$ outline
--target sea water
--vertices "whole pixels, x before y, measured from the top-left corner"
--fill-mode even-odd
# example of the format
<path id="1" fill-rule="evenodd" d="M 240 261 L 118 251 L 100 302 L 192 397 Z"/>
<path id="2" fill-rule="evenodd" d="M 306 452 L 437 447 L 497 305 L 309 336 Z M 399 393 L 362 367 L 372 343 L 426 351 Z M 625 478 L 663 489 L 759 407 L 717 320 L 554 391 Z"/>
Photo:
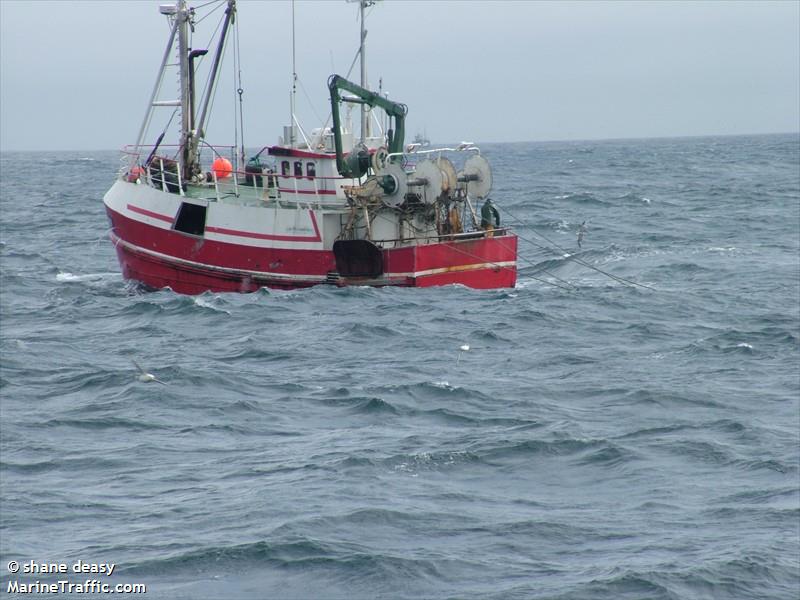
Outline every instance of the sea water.
<path id="1" fill-rule="evenodd" d="M 800 588 L 800 137 L 794 135 L 482 145 L 494 169 L 493 197 L 503 220 L 521 236 L 517 288 L 483 291 L 454 286 L 430 289 L 316 287 L 308 290 L 186 296 L 142 289 L 121 279 L 101 199 L 120 166 L 116 152 L 4 153 L 0 158 L 1 376 L 0 429 L 0 586 L 66 581 L 146 585 L 146 598 L 326 598 L 797 599 Z M 115 565 L 112 574 L 73 572 L 77 562 Z M 66 564 L 67 576 L 30 570 L 41 563 Z M 132 360 L 168 384 L 142 382 Z M 586 231 L 579 249 L 576 236 L 583 222 Z"/>

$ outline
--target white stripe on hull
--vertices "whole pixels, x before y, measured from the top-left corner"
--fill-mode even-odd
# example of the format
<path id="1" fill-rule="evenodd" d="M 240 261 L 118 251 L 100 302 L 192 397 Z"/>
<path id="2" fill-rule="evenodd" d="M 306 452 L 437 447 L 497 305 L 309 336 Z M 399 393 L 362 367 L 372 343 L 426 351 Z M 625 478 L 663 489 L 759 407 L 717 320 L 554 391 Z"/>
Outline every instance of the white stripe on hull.
<path id="1" fill-rule="evenodd" d="M 187 260 L 137 246 L 121 239 L 112 230 L 111 239 L 115 246 L 120 246 L 132 252 L 149 256 L 166 263 L 171 263 L 185 268 L 240 277 L 244 277 L 290 283 L 296 283 L 300 282 L 317 284 L 326 282 L 326 276 L 314 275 L 298 275 L 229 268 Z M 417 278 L 447 273 L 491 269 L 516 268 L 516 261 L 504 261 L 502 262 L 478 263 L 448 267 L 430 269 L 412 272 L 397 272 L 383 273 L 387 279 L 398 279 Z"/>
<path id="2" fill-rule="evenodd" d="M 112 231 L 110 235 L 115 246 L 121 246 L 131 252 L 152 257 L 164 262 L 199 271 L 204 271 L 232 276 L 240 276 L 284 282 L 289 283 L 305 282 L 317 284 L 325 282 L 326 277 L 317 275 L 299 275 L 275 273 L 225 267 L 192 261 L 140 247 L 125 241 L 120 238 Z"/>

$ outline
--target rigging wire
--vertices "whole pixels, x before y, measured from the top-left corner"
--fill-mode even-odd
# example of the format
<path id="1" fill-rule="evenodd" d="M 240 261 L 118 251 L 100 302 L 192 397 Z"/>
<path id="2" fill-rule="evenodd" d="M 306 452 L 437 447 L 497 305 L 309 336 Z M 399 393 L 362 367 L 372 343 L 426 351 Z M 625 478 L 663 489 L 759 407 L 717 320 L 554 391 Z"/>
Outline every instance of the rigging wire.
<path id="1" fill-rule="evenodd" d="M 560 285 L 529 275 L 532 279 L 570 291 L 578 289 L 575 285 L 561 278 L 546 270 L 542 269 L 542 271 L 566 285 L 564 286 Z M 462 249 L 451 246 L 452 249 L 469 256 L 486 262 L 485 258 Z M 511 270 L 513 268 L 489 261 L 488 263 L 497 268 Z M 524 257 L 517 256 L 517 260 L 522 260 L 535 268 L 537 265 Z M 373 219 L 382 219 L 391 222 L 388 218 L 378 212 Z M 418 233 L 422 233 L 422 230 L 409 223 L 412 228 Z M 510 247 L 504 244 L 499 245 L 505 250 L 511 250 Z"/>
<path id="2" fill-rule="evenodd" d="M 222 7 L 225 6 L 226 2 L 225 0 L 212 0 L 212 1 L 202 5 L 195 8 L 196 11 L 216 2 L 219 2 L 219 4 L 205 15 L 195 22 L 196 25 L 200 23 Z"/>
<path id="3" fill-rule="evenodd" d="M 207 90 L 209 85 L 211 86 L 210 95 L 210 100 L 208 110 L 209 115 L 213 114 L 213 109 L 216 97 L 216 87 L 211 79 L 211 75 L 213 70 L 212 68 L 209 72 L 206 84 L 203 94 L 205 96 Z M 227 36 L 221 49 L 220 63 L 224 62 L 228 44 Z M 219 22 L 215 31 L 219 29 L 226 18 L 224 13 Z M 212 34 L 212 41 L 214 36 Z"/>
<path id="4" fill-rule="evenodd" d="M 297 82 L 304 94 L 312 111 L 319 122 L 322 122 L 322 118 L 319 115 L 301 79 L 298 76 Z"/>
<path id="5" fill-rule="evenodd" d="M 540 271 L 561 282 L 569 286 L 574 289 L 578 287 L 566 280 L 545 269 L 540 269 Z M 520 257 L 517 253 L 517 259 L 522 260 L 532 267 L 538 267 L 537 264 L 524 257 Z M 423 233 L 423 230 L 414 226 L 412 222 L 408 224 L 418 233 Z M 505 250 L 510 250 L 509 246 L 501 245 Z M 551 249 L 542 246 L 543 249 L 552 253 Z M 519 238 L 520 237 L 515 231 L 515 235 Z M 466 201 L 465 203 L 465 209 L 466 207 Z"/>
<path id="6" fill-rule="evenodd" d="M 220 18 L 220 19 L 210 37 L 206 47 L 209 48 L 212 44 L 225 19 L 225 13 Z M 205 97 L 210 85 L 213 86 L 213 82 L 211 82 L 211 74 L 213 70 L 212 68 L 207 75 L 202 94 L 201 93 L 200 98 Z M 211 101 L 211 105 L 209 109 L 213 108 L 213 103 L 214 99 L 212 96 Z M 199 60 L 201 65 L 205 56 Z M 227 42 L 226 40 L 225 49 L 227 46 Z M 222 7 L 224 4 L 220 4 Z M 210 16 L 210 14 L 205 16 Z"/>
<path id="7" fill-rule="evenodd" d="M 235 69 L 238 77 L 238 86 L 236 90 L 239 102 L 238 108 L 239 116 L 239 134 L 241 137 L 241 163 L 240 168 L 244 166 L 245 150 L 244 136 L 243 115 L 243 94 L 241 64 L 240 44 L 239 21 L 237 18 L 234 24 L 235 51 L 234 56 Z M 235 131 L 235 138 L 238 138 L 238 136 Z M 236 123 L 233 128 L 236 129 Z"/>
<path id="8" fill-rule="evenodd" d="M 551 277 L 567 285 L 572 289 L 579 289 L 574 284 L 564 279 L 557 276 L 551 272 L 545 269 L 541 269 L 538 271 L 545 273 Z M 537 269 L 538 265 L 525 257 L 521 257 L 517 254 L 517 259 L 526 262 L 530 266 L 531 266 Z"/>
<path id="9" fill-rule="evenodd" d="M 351 74 L 357 62 L 360 55 L 361 50 L 359 46 L 359 49 L 357 50 L 349 68 L 345 76 L 345 79 L 349 80 Z M 320 131 L 319 141 L 315 143 L 320 143 L 325 130 L 327 128 L 330 121 L 333 115 L 329 112 L 327 117 Z"/>
<path id="10" fill-rule="evenodd" d="M 545 284 L 560 288 L 571 292 L 575 287 L 568 283 L 571 287 L 568 287 L 558 284 L 530 275 L 529 276 L 530 278 Z M 478 259 L 482 261 L 487 262 L 483 257 L 462 249 L 452 246 L 451 249 L 470 257 Z M 488 261 L 489 264 L 499 269 L 516 270 L 512 268 L 495 262 Z"/>
<path id="11" fill-rule="evenodd" d="M 574 290 L 579 289 L 574 284 L 544 269 L 540 270 L 558 281 L 562 282 L 566 286 L 557 285 L 563 289 Z M 521 260 L 525 262 L 530 266 L 537 267 L 536 263 L 529 260 L 524 257 L 520 257 L 517 253 L 517 260 Z M 553 285 L 556 285 L 551 282 L 538 278 L 532 275 L 529 275 L 532 279 Z M 506 250 L 511 250 L 511 248 L 504 244 L 500 244 L 501 247 Z M 494 263 L 489 263 L 502 268 L 510 269 L 508 267 L 503 267 Z M 479 255 L 471 255 L 476 258 L 481 258 Z M 453 249 L 461 251 L 460 249 L 454 248 Z M 462 252 L 467 253 L 467 250 Z"/>
<path id="12" fill-rule="evenodd" d="M 556 243 L 543 234 L 531 229 L 534 234 L 539 236 L 556 248 L 567 254 L 567 257 L 584 266 L 602 274 L 621 283 L 631 286 L 635 286 L 657 291 L 654 287 L 632 281 L 628 279 L 611 274 L 569 253 L 569 251 Z M 517 234 L 520 239 L 542 248 L 547 249 L 556 254 L 557 254 L 552 248 L 548 248 L 522 237 Z M 516 221 L 523 225 L 527 224 L 504 208 L 502 210 Z"/>
<path id="13" fill-rule="evenodd" d="M 179 111 L 180 107 L 175 107 L 175 108 L 167 123 L 163 129 L 161 135 L 165 135 L 171 124 L 174 118 Z M 176 156 L 177 158 L 177 154 L 176 152 Z"/>
<path id="14" fill-rule="evenodd" d="M 234 95 L 233 99 L 234 107 L 234 143 L 233 147 L 234 151 L 234 168 L 236 171 L 240 170 L 238 158 L 239 136 L 239 129 L 237 121 L 237 116 L 239 111 L 236 102 L 235 72 L 236 70 L 236 53 L 234 50 Z"/>
<path id="15" fill-rule="evenodd" d="M 148 111 L 143 129 L 142 142 L 149 132 L 151 124 L 153 119 L 154 113 L 153 107 L 151 106 Z M 161 78 L 156 87 L 156 92 L 154 97 L 158 97 L 160 93 L 164 78 L 162 73 Z M 177 106 L 163 131 L 166 132 L 174 117 L 178 110 Z M 135 150 L 137 154 L 141 151 L 138 146 Z"/>

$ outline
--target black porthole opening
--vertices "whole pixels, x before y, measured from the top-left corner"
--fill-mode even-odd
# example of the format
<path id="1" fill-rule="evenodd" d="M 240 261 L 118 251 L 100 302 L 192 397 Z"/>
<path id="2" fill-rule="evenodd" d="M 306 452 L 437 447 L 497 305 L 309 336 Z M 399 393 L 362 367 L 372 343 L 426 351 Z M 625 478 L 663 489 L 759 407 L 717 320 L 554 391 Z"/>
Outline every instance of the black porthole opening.
<path id="1" fill-rule="evenodd" d="M 176 220 L 174 226 L 174 230 L 189 234 L 201 236 L 204 235 L 207 207 L 184 202 L 181 206 Z"/>

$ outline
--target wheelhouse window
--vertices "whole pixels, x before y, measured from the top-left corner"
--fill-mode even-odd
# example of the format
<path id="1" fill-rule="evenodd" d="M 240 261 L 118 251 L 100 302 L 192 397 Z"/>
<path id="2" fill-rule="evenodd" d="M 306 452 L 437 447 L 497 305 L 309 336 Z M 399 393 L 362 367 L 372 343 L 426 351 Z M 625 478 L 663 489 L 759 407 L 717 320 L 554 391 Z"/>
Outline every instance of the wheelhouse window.
<path id="1" fill-rule="evenodd" d="M 281 174 L 284 176 L 289 176 L 290 174 L 290 162 L 288 161 L 282 161 L 281 164 Z"/>
<path id="2" fill-rule="evenodd" d="M 297 161 L 295 162 L 294 163 L 294 175 L 297 177 L 302 177 L 303 174 L 302 169 L 302 163 L 301 161 Z"/>
<path id="3" fill-rule="evenodd" d="M 310 162 L 306 164 L 306 174 L 309 179 L 311 179 L 315 178 L 316 174 L 315 169 L 315 163 L 311 162 Z"/>

